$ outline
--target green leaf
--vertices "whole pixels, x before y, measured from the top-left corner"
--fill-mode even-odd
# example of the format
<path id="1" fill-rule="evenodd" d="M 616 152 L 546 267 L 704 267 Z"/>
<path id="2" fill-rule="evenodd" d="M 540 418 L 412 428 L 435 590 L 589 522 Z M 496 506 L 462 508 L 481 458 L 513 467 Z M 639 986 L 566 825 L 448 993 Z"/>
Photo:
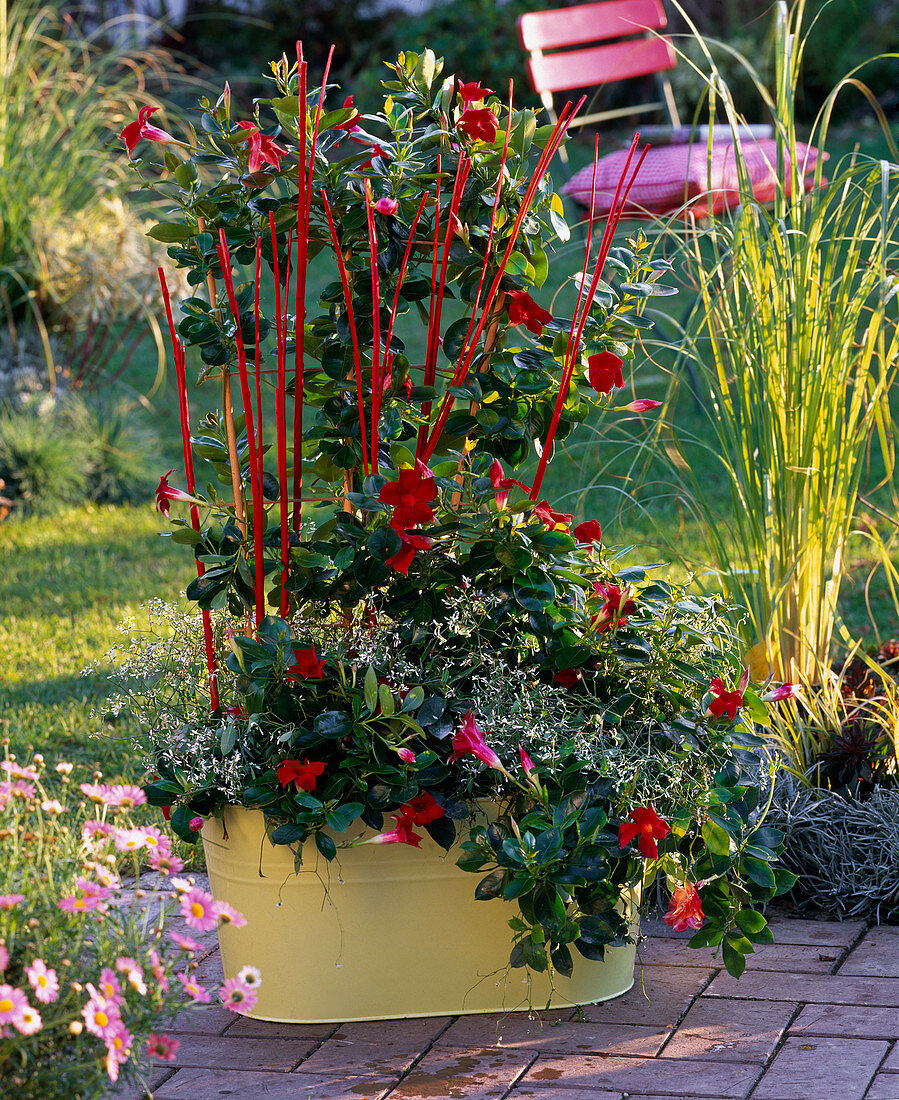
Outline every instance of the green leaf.
<path id="1" fill-rule="evenodd" d="M 373 666 L 370 665 L 366 672 L 364 680 L 364 701 L 367 708 L 372 715 L 376 711 L 378 699 L 378 681 L 377 674 Z"/>
<path id="2" fill-rule="evenodd" d="M 277 827 L 272 833 L 270 838 L 273 844 L 280 845 L 290 844 L 304 840 L 307 833 L 307 829 L 295 823 L 285 823 Z"/>
<path id="3" fill-rule="evenodd" d="M 198 834 L 189 828 L 189 823 L 197 815 L 189 806 L 179 805 L 172 812 L 169 824 L 177 836 L 188 843 L 192 844 L 196 842 Z"/>
<path id="4" fill-rule="evenodd" d="M 505 873 L 501 868 L 494 871 L 481 880 L 478 884 L 475 891 L 475 900 L 487 900 L 499 897 L 503 892 L 503 884 L 505 877 Z"/>
<path id="5" fill-rule="evenodd" d="M 237 739 L 237 730 L 234 724 L 230 722 L 223 727 L 220 738 L 220 748 L 223 756 L 229 755 L 235 746 Z"/>
<path id="6" fill-rule="evenodd" d="M 758 885 L 771 890 L 776 889 L 775 875 L 767 862 L 747 855 L 742 861 L 742 867 L 747 877 Z"/>
<path id="7" fill-rule="evenodd" d="M 726 969 L 734 978 L 739 978 L 745 970 L 746 962 L 745 955 L 736 950 L 726 939 L 722 948 L 722 954 Z"/>
<path id="8" fill-rule="evenodd" d="M 168 222 L 160 222 L 149 230 L 146 235 L 163 243 L 172 243 L 186 241 L 196 235 L 196 230 L 182 223 Z"/>
<path id="9" fill-rule="evenodd" d="M 767 922 L 764 916 L 756 911 L 752 910 L 741 910 L 735 916 L 735 921 L 740 930 L 748 936 L 759 933 L 767 927 Z"/>
<path id="10" fill-rule="evenodd" d="M 337 853 L 336 844 L 330 836 L 318 830 L 315 834 L 315 841 L 317 849 L 326 860 L 330 861 L 334 859 Z"/>
<path id="11" fill-rule="evenodd" d="M 380 684 L 378 688 L 378 696 L 381 712 L 384 717 L 390 717 L 395 713 L 396 707 L 396 702 L 392 693 L 388 685 L 384 684 Z"/>
<path id="12" fill-rule="evenodd" d="M 728 834 L 722 827 L 708 818 L 702 825 L 702 836 L 707 848 L 712 855 L 726 857 L 730 854 L 730 838 Z"/>

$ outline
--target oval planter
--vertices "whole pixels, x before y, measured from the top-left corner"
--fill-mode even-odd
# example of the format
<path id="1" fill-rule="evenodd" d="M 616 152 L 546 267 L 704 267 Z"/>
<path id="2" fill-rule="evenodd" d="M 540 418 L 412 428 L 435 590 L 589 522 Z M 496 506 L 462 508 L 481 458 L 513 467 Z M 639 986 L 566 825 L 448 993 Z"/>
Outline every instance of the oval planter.
<path id="1" fill-rule="evenodd" d="M 246 926 L 221 925 L 219 934 L 225 978 L 234 977 L 245 964 L 258 967 L 263 975 L 258 1000 L 250 1016 L 262 1020 L 303 1023 L 386 1019 L 525 1010 L 546 1005 L 564 1007 L 610 999 L 630 990 L 634 980 L 635 943 L 608 949 L 603 963 L 576 956 L 572 978 L 556 976 L 553 990 L 546 975 L 507 967 L 513 937 L 507 921 L 518 912 L 516 905 L 499 900 L 475 901 L 476 877 L 456 867 L 454 852 L 445 853 L 426 836 L 420 850 L 402 844 L 366 845 L 341 851 L 330 865 L 310 845 L 299 873 L 295 875 L 293 853 L 287 846 L 272 846 L 264 834 L 262 813 L 228 806 L 224 820 L 207 819 L 202 833 L 212 893 L 235 906 L 247 918 Z M 630 905 L 634 923 L 638 918 L 635 905 Z"/>

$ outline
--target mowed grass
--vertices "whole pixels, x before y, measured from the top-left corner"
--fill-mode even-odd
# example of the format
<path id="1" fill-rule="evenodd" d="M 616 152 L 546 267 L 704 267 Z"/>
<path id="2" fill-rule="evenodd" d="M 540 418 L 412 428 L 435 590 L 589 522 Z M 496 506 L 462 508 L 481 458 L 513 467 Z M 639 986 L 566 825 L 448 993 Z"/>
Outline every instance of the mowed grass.
<path id="1" fill-rule="evenodd" d="M 76 507 L 49 518 L 33 517 L 0 525 L 0 559 L 3 563 L 0 597 L 0 719 L 14 751 L 21 753 L 32 747 L 52 756 L 94 765 L 111 774 L 135 778 L 135 768 L 124 740 L 129 732 L 128 722 L 117 723 L 103 717 L 103 701 L 109 690 L 103 667 L 88 675 L 81 674 L 89 666 L 96 666 L 110 647 L 123 639 L 117 627 L 128 617 L 143 625 L 142 603 L 155 595 L 175 602 L 189 578 L 190 558 L 185 550 L 160 537 L 165 525 L 149 501 L 145 507 Z"/>

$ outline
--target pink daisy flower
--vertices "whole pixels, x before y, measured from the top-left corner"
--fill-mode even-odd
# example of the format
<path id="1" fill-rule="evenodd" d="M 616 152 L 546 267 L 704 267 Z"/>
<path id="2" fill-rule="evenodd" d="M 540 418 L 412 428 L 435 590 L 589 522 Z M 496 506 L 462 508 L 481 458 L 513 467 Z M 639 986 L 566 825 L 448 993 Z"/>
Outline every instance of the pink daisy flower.
<path id="1" fill-rule="evenodd" d="M 0 988 L 0 1024 L 10 1024 L 17 1026 L 24 1011 L 28 1006 L 28 1000 L 26 995 L 22 990 L 4 983 Z"/>
<path id="2" fill-rule="evenodd" d="M 108 787 L 104 784 L 99 784 L 83 783 L 79 785 L 79 790 L 87 796 L 90 801 L 100 804 L 105 804 L 107 795 Z"/>
<path id="3" fill-rule="evenodd" d="M 148 1054 L 156 1059 L 171 1062 L 175 1060 L 177 1051 L 180 1045 L 180 1041 L 165 1034 L 150 1033 L 145 1047 Z"/>
<path id="4" fill-rule="evenodd" d="M 202 951 L 202 945 L 190 938 L 174 931 L 170 931 L 169 935 L 171 940 L 182 950 L 188 952 L 195 952 Z"/>
<path id="5" fill-rule="evenodd" d="M 106 1069 L 111 1081 L 117 1081 L 119 1072 L 119 1066 L 128 1060 L 134 1039 L 120 1020 L 118 1026 L 115 1031 L 106 1038 L 107 1055 L 105 1061 Z"/>
<path id="6" fill-rule="evenodd" d="M 85 1026 L 89 1032 L 105 1041 L 113 1036 L 121 1026 L 121 1021 L 118 1004 L 101 994 L 92 984 L 88 983 L 87 987 L 90 997 L 81 1014 L 85 1022 Z"/>
<path id="7" fill-rule="evenodd" d="M 28 767 L 23 767 L 12 761 L 0 761 L 0 769 L 13 778 L 18 778 L 35 781 L 39 780 L 39 774 L 35 769 Z"/>
<path id="8" fill-rule="evenodd" d="M 201 933 L 211 930 L 216 926 L 219 912 L 215 899 L 207 892 L 195 886 L 180 897 L 181 912 L 186 924 L 191 928 Z"/>
<path id="9" fill-rule="evenodd" d="M 250 1012 L 255 1005 L 258 998 L 256 991 L 239 978 L 235 977 L 224 982 L 220 988 L 219 993 L 224 1007 L 229 1010 L 238 1013 Z"/>
<path id="10" fill-rule="evenodd" d="M 34 785 L 23 780 L 18 779 L 13 782 L 10 787 L 10 792 L 13 798 L 17 797 L 26 800 L 33 799 L 36 794 L 36 789 Z"/>
<path id="11" fill-rule="evenodd" d="M 169 990 L 169 983 L 166 975 L 165 968 L 161 958 L 155 949 L 150 951 L 149 957 L 152 971 L 155 979 L 161 991 L 166 994 Z"/>
<path id="12" fill-rule="evenodd" d="M 71 895 L 60 899 L 57 905 L 62 911 L 72 913 L 80 913 L 96 909 L 104 909 L 106 908 L 101 899 L 95 897 Z"/>
<path id="13" fill-rule="evenodd" d="M 147 989 L 142 968 L 137 963 L 134 959 L 123 957 L 116 958 L 116 970 L 124 974 L 128 982 L 137 993 L 141 996 L 146 995 Z"/>
<path id="14" fill-rule="evenodd" d="M 44 1026 L 39 1011 L 27 1003 L 15 1025 L 17 1030 L 22 1034 L 27 1035 L 31 1035 L 40 1030 Z"/>
<path id="15" fill-rule="evenodd" d="M 109 967 L 102 967 L 99 983 L 99 992 L 109 1001 L 118 1005 L 122 1002 L 121 990 L 121 986 L 115 972 Z"/>
<path id="16" fill-rule="evenodd" d="M 11 911 L 17 905 L 25 900 L 24 895 L 20 894 L 0 894 L 0 911 Z"/>
<path id="17" fill-rule="evenodd" d="M 104 886 L 83 876 L 79 876 L 76 881 L 76 887 L 87 896 L 92 897 L 96 897 L 101 900 L 105 900 L 112 896 L 113 890 L 109 887 Z"/>
<path id="18" fill-rule="evenodd" d="M 250 965 L 246 965 L 238 971 L 237 978 L 247 987 L 251 989 L 257 989 L 261 984 L 261 973 L 259 969 Z"/>
<path id="19" fill-rule="evenodd" d="M 122 851 L 137 851 L 143 849 L 147 844 L 147 839 L 145 831 L 140 828 L 126 829 L 128 828 L 121 828 L 116 830 L 115 835 L 115 845 L 117 850 Z"/>
<path id="20" fill-rule="evenodd" d="M 93 819 L 88 821 L 83 825 L 81 835 L 82 843 L 87 845 L 96 843 L 115 833 L 115 827 L 109 823 L 103 822 L 99 820 Z"/>
<path id="21" fill-rule="evenodd" d="M 56 816 L 65 812 L 66 808 L 56 799 L 46 799 L 41 802 L 41 809 L 44 813 Z"/>
<path id="22" fill-rule="evenodd" d="M 184 869 L 184 862 L 178 857 L 172 854 L 170 847 L 160 847 L 149 852 L 148 861 L 151 868 L 162 874 L 177 874 Z"/>
<path id="23" fill-rule="evenodd" d="M 218 919 L 223 923 L 232 925 L 235 927 L 242 927 L 246 925 L 247 921 L 243 915 L 227 902 L 219 901 L 216 904 Z"/>
<path id="24" fill-rule="evenodd" d="M 186 993 L 195 1001 L 201 1003 L 209 1003 L 211 1000 L 211 996 L 208 990 L 203 987 L 193 978 L 183 973 L 177 973 L 176 976 L 181 983 Z"/>
<path id="25" fill-rule="evenodd" d="M 132 808 L 146 803 L 146 796 L 141 788 L 134 785 L 111 785 L 106 788 L 106 805 L 122 808 Z"/>
<path id="26" fill-rule="evenodd" d="M 47 967 L 41 958 L 36 958 L 31 966 L 26 968 L 25 972 L 38 1001 L 44 1004 L 52 1003 L 58 999 L 59 989 L 58 977 L 55 970 Z"/>

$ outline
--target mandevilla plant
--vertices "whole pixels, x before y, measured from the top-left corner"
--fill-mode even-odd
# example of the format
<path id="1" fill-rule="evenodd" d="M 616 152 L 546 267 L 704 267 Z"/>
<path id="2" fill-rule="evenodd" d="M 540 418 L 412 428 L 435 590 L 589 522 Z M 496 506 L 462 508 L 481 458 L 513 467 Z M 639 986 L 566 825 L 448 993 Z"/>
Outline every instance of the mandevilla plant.
<path id="1" fill-rule="evenodd" d="M 292 846 L 298 864 L 362 843 L 421 844 L 423 830 L 480 878 L 476 897 L 515 900 L 511 965 L 570 974 L 574 950 L 593 960 L 628 933 L 619 903 L 630 888 L 664 874 L 672 895 L 669 924 L 698 929 L 693 945 L 722 944 L 727 968 L 739 974 L 753 943 L 771 940 L 758 906 L 794 880 L 773 865 L 783 836 L 761 825 L 760 790 L 741 765 L 767 708 L 747 681 L 718 603 L 649 577 L 646 568 L 619 569 L 595 519 L 580 524 L 539 498 L 552 448 L 594 407 L 646 412 L 656 401 L 614 405 L 649 296 L 670 292 L 642 234 L 612 247 L 620 214 L 639 162 L 636 140 L 598 246 L 591 214 L 584 260 L 566 274 L 564 294 L 551 301 L 543 288 L 570 235 L 547 171 L 573 113 L 567 108 L 552 128 L 476 82 L 459 83 L 430 52 L 399 56 L 381 114 L 360 114 L 350 99 L 330 110 L 328 80 L 310 90 L 300 47 L 296 64 L 273 63 L 274 94 L 241 118 L 227 89 L 215 104 L 202 102 L 198 128 L 183 142 L 140 117 L 122 135 L 144 183 L 171 198 L 172 216 L 152 230 L 198 293 L 168 312 L 180 389 L 186 491 L 161 478 L 156 506 L 188 505 L 189 517 L 173 519 L 173 538 L 194 548 L 198 575 L 188 588 L 205 642 L 199 678 L 187 629 L 170 663 L 131 662 L 120 701 L 142 714 L 154 779 L 145 788 L 150 802 L 171 806 L 174 829 L 191 840 L 190 821 L 236 804 L 262 810 L 271 842 Z M 220 412 L 190 424 L 187 369 L 222 385 Z M 140 141 L 167 146 L 158 167 L 134 157 Z M 202 488 L 194 460 L 210 472 Z M 229 638 L 224 661 L 216 636 Z"/>

